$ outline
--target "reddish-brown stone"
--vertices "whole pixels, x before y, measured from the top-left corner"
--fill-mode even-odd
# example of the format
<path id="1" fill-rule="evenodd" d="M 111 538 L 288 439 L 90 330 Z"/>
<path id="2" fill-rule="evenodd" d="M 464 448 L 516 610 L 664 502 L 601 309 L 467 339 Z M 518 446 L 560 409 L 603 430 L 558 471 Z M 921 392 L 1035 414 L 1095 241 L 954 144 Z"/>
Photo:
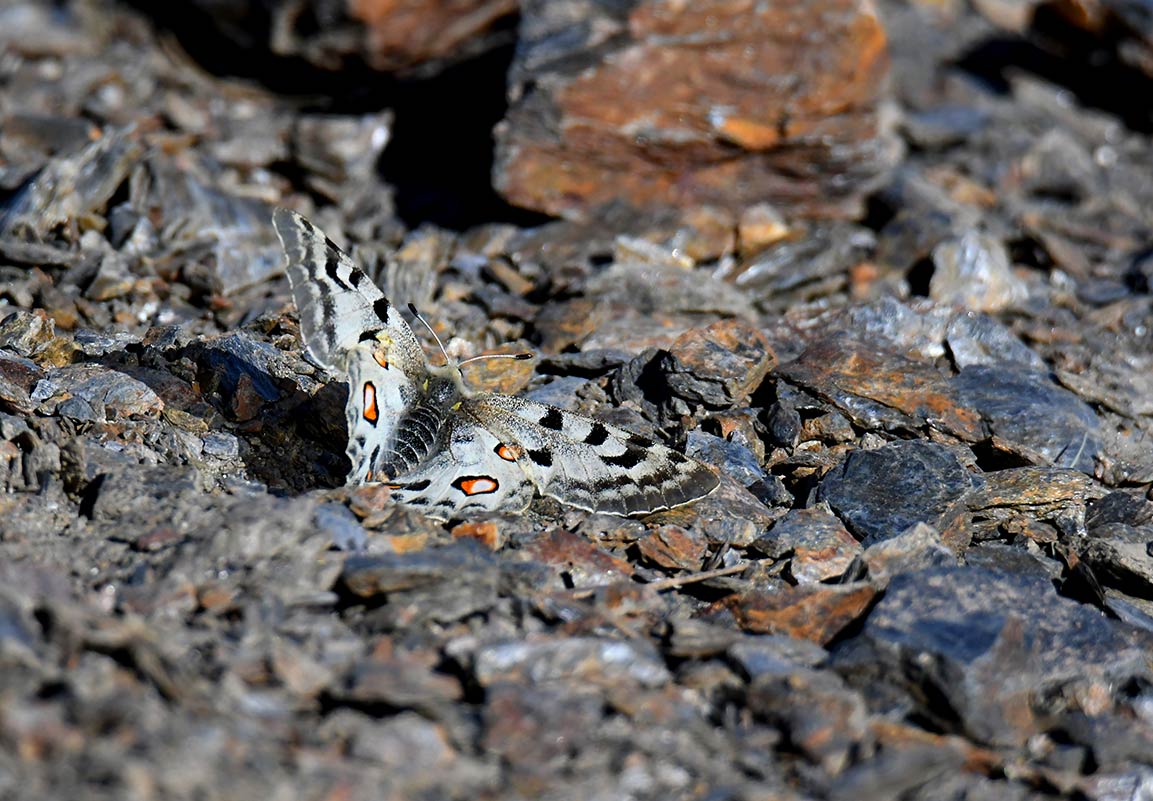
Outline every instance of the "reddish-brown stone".
<path id="1" fill-rule="evenodd" d="M 933 367 L 880 348 L 839 336 L 833 336 L 811 345 L 794 361 L 781 366 L 779 370 L 787 379 L 830 399 L 850 416 L 856 416 L 860 405 L 855 399 L 862 398 L 878 405 L 873 413 L 879 414 L 886 408 L 907 419 L 907 424 L 931 427 L 968 442 L 980 441 L 984 436 L 979 414 L 963 405 L 952 384 Z"/>
<path id="2" fill-rule="evenodd" d="M 884 32 L 870 5 L 856 0 L 756 3 L 751 0 L 707 0 L 693 4 L 671 0 L 640 0 L 623 12 L 608 4 L 591 4 L 576 19 L 569 5 L 534 0 L 522 4 L 521 48 L 511 74 L 512 109 L 498 129 L 496 184 L 511 203 L 579 219 L 608 202 L 623 201 L 639 208 L 717 206 L 733 211 L 767 200 L 795 214 L 834 216 L 855 212 L 860 193 L 887 167 L 892 149 L 877 113 L 888 65 Z M 586 32 L 580 44 L 571 43 L 579 30 Z"/>
<path id="3" fill-rule="evenodd" d="M 863 615 L 873 601 L 877 590 L 868 584 L 843 585 L 839 586 L 811 584 L 772 591 L 753 591 L 727 600 L 725 604 L 732 612 L 742 629 L 758 633 L 784 634 L 822 644 L 827 643 L 848 625 Z"/>

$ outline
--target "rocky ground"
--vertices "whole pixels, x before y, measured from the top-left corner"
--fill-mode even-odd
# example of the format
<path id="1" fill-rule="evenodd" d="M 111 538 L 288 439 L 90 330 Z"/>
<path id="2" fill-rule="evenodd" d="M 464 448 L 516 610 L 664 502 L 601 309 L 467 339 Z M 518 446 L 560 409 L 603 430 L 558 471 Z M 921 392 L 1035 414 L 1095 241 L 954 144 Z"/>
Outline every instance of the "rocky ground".
<path id="1" fill-rule="evenodd" d="M 0 8 L 0 799 L 302 799 L 1138 799 L 1153 796 L 1153 314 L 1153 30 L 1132 4 L 1009 0 L 808 4 L 548 3 L 197 2 L 129 4 L 11 0 Z M 590 514 L 539 499 L 528 513 L 438 522 L 389 505 L 384 488 L 344 488 L 344 388 L 304 358 L 269 209 L 297 208 L 351 251 L 396 303 L 415 302 L 456 355 L 532 349 L 534 362 L 484 362 L 469 370 L 472 383 L 576 409 L 668 441 L 718 468 L 722 487 L 699 504 L 635 521 Z"/>

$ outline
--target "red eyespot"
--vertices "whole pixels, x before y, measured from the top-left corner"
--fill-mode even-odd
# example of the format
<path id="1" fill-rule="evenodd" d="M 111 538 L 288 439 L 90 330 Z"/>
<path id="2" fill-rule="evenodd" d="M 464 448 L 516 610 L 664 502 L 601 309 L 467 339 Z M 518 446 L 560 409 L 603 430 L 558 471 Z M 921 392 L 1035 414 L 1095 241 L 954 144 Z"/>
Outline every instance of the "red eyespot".
<path id="1" fill-rule="evenodd" d="M 376 391 L 372 382 L 365 382 L 363 389 L 363 416 L 365 420 L 374 425 L 376 424 L 379 414 L 376 397 Z"/>
<path id="2" fill-rule="evenodd" d="M 499 485 L 495 478 L 487 476 L 462 476 L 453 482 L 453 486 L 468 496 L 486 494 L 490 494 L 497 491 Z"/>
<path id="3" fill-rule="evenodd" d="M 373 358 L 382 368 L 387 369 L 389 368 L 389 363 L 385 351 L 382 349 L 373 349 Z"/>
<path id="4" fill-rule="evenodd" d="M 501 458 L 507 461 L 516 461 L 523 454 L 523 450 L 516 446 L 512 446 L 504 444 L 499 444 L 495 449 L 495 453 Z"/>

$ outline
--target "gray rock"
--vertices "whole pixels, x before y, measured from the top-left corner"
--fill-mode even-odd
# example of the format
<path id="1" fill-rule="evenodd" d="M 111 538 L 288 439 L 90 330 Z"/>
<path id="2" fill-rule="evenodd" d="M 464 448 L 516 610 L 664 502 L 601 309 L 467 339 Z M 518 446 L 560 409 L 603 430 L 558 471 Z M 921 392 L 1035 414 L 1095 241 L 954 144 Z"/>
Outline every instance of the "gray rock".
<path id="1" fill-rule="evenodd" d="M 1025 458 L 1031 463 L 1073 468 L 1092 475 L 1095 461 L 1103 447 L 1099 420 L 1090 407 L 1071 392 L 1056 385 L 1044 374 L 1024 369 L 976 365 L 962 369 L 952 382 L 963 403 L 979 412 L 990 432 L 997 440 L 996 446 Z"/>
<path id="2" fill-rule="evenodd" d="M 839 467 L 831 471 L 821 483 L 817 498 L 826 502 L 866 546 L 897 535 L 916 523 L 924 523 L 940 528 L 956 506 L 975 486 L 975 479 L 947 447 L 924 441 L 897 441 L 871 451 L 860 450 L 852 452 Z"/>
<path id="3" fill-rule="evenodd" d="M 646 642 L 617 640 L 588 637 L 570 637 L 533 642 L 517 641 L 492 644 L 481 647 L 475 654 L 475 677 L 480 686 L 489 686 L 497 682 L 512 681 L 533 684 L 539 684 L 556 681 L 572 681 L 608 687 L 623 683 L 649 687 L 661 686 L 671 681 L 671 675 L 657 652 Z"/>
<path id="4" fill-rule="evenodd" d="M 931 256 L 936 267 L 930 282 L 930 296 L 938 302 L 949 303 L 971 310 L 992 312 L 1019 304 L 1027 298 L 1028 292 L 1023 282 L 1013 274 L 1006 249 L 1001 241 L 974 231 L 968 231 L 958 239 L 946 240 L 935 247 Z"/>
<path id="5" fill-rule="evenodd" d="M 1117 625 L 1097 610 L 1060 597 L 1048 579 L 1031 575 L 1002 573 L 976 568 L 938 568 L 896 576 L 859 634 L 834 652 L 834 663 L 849 679 L 867 664 L 871 673 L 881 672 L 911 697 L 914 708 L 946 728 L 991 745 L 1020 745 L 1045 725 L 1032 709 L 1035 699 L 1072 682 L 1112 684 L 1149 674 L 1143 649 L 1129 642 Z"/>

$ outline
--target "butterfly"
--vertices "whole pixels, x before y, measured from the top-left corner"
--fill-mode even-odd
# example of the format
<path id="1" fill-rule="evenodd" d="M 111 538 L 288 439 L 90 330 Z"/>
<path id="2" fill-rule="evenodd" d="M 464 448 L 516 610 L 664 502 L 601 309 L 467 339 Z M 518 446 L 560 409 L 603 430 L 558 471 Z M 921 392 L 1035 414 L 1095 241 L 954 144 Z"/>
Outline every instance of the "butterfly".
<path id="1" fill-rule="evenodd" d="M 473 510 L 524 510 L 537 493 L 581 509 L 623 516 L 638 516 L 683 505 L 711 493 L 720 481 L 710 467 L 648 438 L 582 415 L 522 398 L 471 391 L 464 383 L 459 362 L 432 366 L 410 325 L 364 272 L 312 223 L 290 210 L 278 208 L 272 218 L 287 258 L 287 271 L 306 349 L 315 362 L 333 375 L 347 377 L 349 389 L 346 411 L 349 435 L 350 484 L 383 483 L 391 487 L 391 500 L 445 520 Z"/>

